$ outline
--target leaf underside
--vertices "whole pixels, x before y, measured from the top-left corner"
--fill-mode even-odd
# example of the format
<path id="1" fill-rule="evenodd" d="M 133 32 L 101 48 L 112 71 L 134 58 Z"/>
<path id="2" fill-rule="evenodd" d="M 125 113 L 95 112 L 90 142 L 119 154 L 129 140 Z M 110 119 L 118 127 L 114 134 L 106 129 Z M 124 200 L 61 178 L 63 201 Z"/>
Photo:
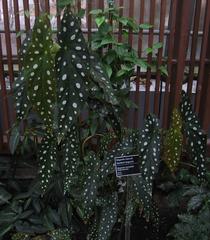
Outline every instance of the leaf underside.
<path id="1" fill-rule="evenodd" d="M 176 109 L 175 108 L 172 114 L 172 119 L 170 128 L 167 132 L 164 141 L 164 150 L 163 159 L 166 164 L 170 170 L 171 172 L 175 172 L 179 164 L 180 159 L 182 150 L 182 142 L 183 138 L 182 133 L 182 122 L 180 114 L 178 110 Z"/>

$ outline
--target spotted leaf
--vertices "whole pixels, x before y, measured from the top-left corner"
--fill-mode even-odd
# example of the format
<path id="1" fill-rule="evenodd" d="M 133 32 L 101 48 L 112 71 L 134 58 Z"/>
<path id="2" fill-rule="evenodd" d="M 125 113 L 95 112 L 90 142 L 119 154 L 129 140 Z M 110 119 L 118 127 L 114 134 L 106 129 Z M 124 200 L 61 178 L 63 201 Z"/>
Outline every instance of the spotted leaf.
<path id="1" fill-rule="evenodd" d="M 17 78 L 15 80 L 13 89 L 15 98 L 17 116 L 17 120 L 21 120 L 25 118 L 27 115 L 31 106 L 27 94 L 27 89 L 26 80 L 24 74 L 25 73 L 24 69 L 22 69 L 19 74 Z M 26 37 L 22 44 L 20 51 L 20 64 L 23 65 L 25 60 L 24 56 L 28 50 L 29 46 L 30 48 L 31 40 L 31 35 L 29 32 Z"/>
<path id="2" fill-rule="evenodd" d="M 72 239 L 71 232 L 67 229 L 56 229 L 48 233 L 48 236 L 50 236 L 52 240 L 70 240 Z"/>
<path id="3" fill-rule="evenodd" d="M 119 104 L 118 103 L 118 101 L 116 97 L 109 78 L 106 71 L 103 66 L 98 56 L 94 54 L 91 54 L 90 57 L 90 69 L 91 67 L 90 74 L 91 80 L 95 82 L 103 91 L 105 100 L 113 105 Z"/>
<path id="4" fill-rule="evenodd" d="M 147 188 L 149 192 L 149 194 L 152 194 L 152 183 L 154 179 L 155 174 L 157 173 L 160 161 L 160 132 L 158 119 L 154 116 L 152 115 L 148 115 L 145 121 L 144 130 L 140 131 L 139 142 L 139 155 L 141 160 L 140 167 L 140 171 L 143 178 L 146 182 L 144 183 L 147 184 Z"/>
<path id="5" fill-rule="evenodd" d="M 67 135 L 62 146 L 64 154 L 64 175 L 65 173 L 64 180 L 64 193 L 70 192 L 72 184 L 73 184 L 75 179 L 75 175 L 77 172 L 79 164 L 80 158 L 80 150 L 79 133 L 78 128 L 74 125 L 73 125 Z"/>
<path id="6" fill-rule="evenodd" d="M 53 177 L 53 174 L 57 158 L 57 142 L 55 137 L 53 136 L 47 136 L 42 139 L 38 154 L 38 159 L 40 163 L 40 168 L 39 172 L 41 183 L 41 187 L 43 192 L 45 192 L 47 189 Z"/>
<path id="7" fill-rule="evenodd" d="M 59 128 L 64 132 L 70 125 L 74 123 L 83 107 L 88 95 L 90 93 L 89 85 L 98 91 L 103 93 L 106 101 L 112 104 L 117 104 L 117 100 L 114 94 L 110 81 L 103 68 L 98 57 L 90 53 L 82 33 L 79 20 L 70 11 L 66 10 L 61 24 L 61 29 L 58 40 L 61 47 L 59 53 L 57 54 L 56 67 L 57 71 L 58 87 L 59 109 Z"/>
<path id="8" fill-rule="evenodd" d="M 119 117 L 118 118 L 119 113 L 117 108 L 110 104 L 104 103 L 101 102 L 96 99 L 89 99 L 88 101 L 90 109 L 95 113 L 97 113 L 103 120 L 103 125 L 105 120 L 111 127 L 114 132 L 115 132 L 116 136 L 120 139 L 122 134 L 122 130 L 121 121 Z"/>
<path id="9" fill-rule="evenodd" d="M 99 217 L 95 223 L 94 228 L 90 229 L 92 230 L 89 235 L 89 239 L 94 240 L 106 240 L 110 239 L 113 227 L 117 220 L 118 208 L 118 198 L 117 193 L 114 192 L 112 195 L 105 197 L 103 203 L 100 209 Z"/>
<path id="10" fill-rule="evenodd" d="M 129 191 L 128 201 L 126 201 L 125 212 L 125 226 L 127 225 L 131 225 L 131 222 L 132 218 L 136 211 L 137 207 L 137 205 L 135 201 L 134 195 L 134 191 L 133 186 L 129 184 L 130 185 L 129 188 L 130 188 Z M 128 178 L 127 180 L 127 185 L 128 183 Z M 129 181 L 130 183 L 130 180 Z"/>
<path id="11" fill-rule="evenodd" d="M 81 31 L 79 23 L 77 19 L 74 15 L 67 11 L 65 11 L 64 16 L 62 20 L 61 26 L 61 30 L 59 34 L 59 42 L 61 47 L 57 55 L 56 61 L 56 65 L 58 84 L 58 93 L 59 115 L 59 127 L 62 132 L 70 127 L 76 120 L 79 114 L 83 107 L 87 97 L 87 87 L 88 83 L 87 78 L 87 73 L 90 69 L 88 61 L 89 55 L 85 40 Z"/>
<path id="12" fill-rule="evenodd" d="M 206 169 L 205 165 L 206 157 L 206 135 L 202 133 L 201 126 L 195 113 L 193 113 L 192 109 L 192 105 L 190 101 L 190 100 L 185 92 L 183 92 L 182 95 L 182 100 L 180 106 L 180 110 L 183 123 L 183 129 L 184 133 L 187 138 L 187 143 L 191 156 L 197 167 L 197 173 L 200 180 L 204 180 L 205 178 Z"/>
<path id="13" fill-rule="evenodd" d="M 131 184 L 133 187 L 136 198 L 139 203 L 141 211 L 143 210 L 144 216 L 147 219 L 149 219 L 152 213 L 152 198 L 151 189 L 147 181 L 141 176 L 143 175 L 135 175 L 137 176 L 132 176 L 132 179 Z"/>
<path id="14" fill-rule="evenodd" d="M 99 175 L 100 161 L 97 157 L 94 152 L 90 152 L 86 158 L 85 160 L 87 165 L 86 170 L 84 185 L 83 200 L 84 211 L 85 219 L 87 219 L 93 214 L 93 210 L 94 210 L 97 193 L 98 182 L 99 180 Z"/>
<path id="15" fill-rule="evenodd" d="M 166 135 L 164 139 L 164 146 L 163 159 L 166 164 L 169 168 L 171 172 L 174 172 L 176 169 L 179 163 L 181 155 L 182 149 L 182 143 L 183 139 L 182 132 L 182 122 L 180 114 L 178 110 L 176 109 L 175 108 L 172 114 L 172 118 L 171 125 L 169 129 L 166 133 Z"/>
<path id="16" fill-rule="evenodd" d="M 23 63 L 24 77 L 26 81 L 28 97 L 34 109 L 39 115 L 44 122 L 46 126 L 52 128 L 54 116 L 53 110 L 54 104 L 56 100 L 55 81 L 55 65 L 54 56 L 51 52 L 51 48 L 53 48 L 53 43 L 51 33 L 51 31 L 48 26 L 49 21 L 48 16 L 44 15 L 36 19 L 31 38 L 31 43 L 27 49 L 25 54 Z"/>

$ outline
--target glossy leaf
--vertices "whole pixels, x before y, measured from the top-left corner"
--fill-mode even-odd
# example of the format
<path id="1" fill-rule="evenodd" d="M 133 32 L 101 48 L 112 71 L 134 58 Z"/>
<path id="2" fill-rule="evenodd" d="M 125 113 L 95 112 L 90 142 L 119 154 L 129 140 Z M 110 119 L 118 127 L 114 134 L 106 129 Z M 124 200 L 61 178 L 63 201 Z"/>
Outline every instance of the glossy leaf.
<path id="1" fill-rule="evenodd" d="M 44 15 L 36 19 L 31 38 L 31 42 L 24 56 L 23 66 L 23 70 L 24 78 L 26 82 L 27 86 L 27 91 L 29 100 L 35 110 L 39 115 L 44 122 L 46 126 L 52 128 L 54 118 L 53 109 L 56 98 L 55 89 L 55 73 L 54 66 L 55 66 L 53 54 L 51 53 L 51 49 L 53 46 L 51 31 L 48 27 L 49 20 L 47 16 Z"/>
<path id="2" fill-rule="evenodd" d="M 197 117 L 193 111 L 192 110 L 192 105 L 186 93 L 184 91 L 182 94 L 182 100 L 180 106 L 180 110 L 182 118 L 183 124 L 183 131 L 187 138 L 187 141 L 188 149 L 193 160 L 196 163 L 197 173 L 200 180 L 204 180 L 205 178 L 206 169 L 205 165 L 206 157 L 206 136 L 202 131 Z"/>
<path id="3" fill-rule="evenodd" d="M 75 173 L 77 172 L 79 163 L 80 161 L 80 147 L 79 136 L 79 132 L 78 128 L 74 125 L 73 125 L 68 133 L 68 134 L 64 141 L 62 148 L 63 148 L 64 156 L 64 163 L 63 161 L 64 167 L 64 174 L 65 172 L 64 181 L 64 193 L 70 192 L 71 190 L 71 186 L 74 182 L 75 178 Z"/>
<path id="4" fill-rule="evenodd" d="M 166 164 L 169 168 L 171 172 L 174 172 L 179 164 L 182 150 L 182 143 L 183 139 L 182 132 L 182 122 L 180 114 L 178 110 L 176 109 L 175 109 L 172 114 L 171 126 L 170 127 L 166 134 L 164 141 L 164 146 L 163 159 Z"/>
<path id="5" fill-rule="evenodd" d="M 38 154 L 38 158 L 40 163 L 40 168 L 39 173 L 41 182 L 41 186 L 43 193 L 46 191 L 52 179 L 55 166 L 57 158 L 57 142 L 55 137 L 53 136 L 47 136 L 42 139 L 42 140 Z"/>
<path id="6" fill-rule="evenodd" d="M 94 240 L 106 240 L 110 239 L 111 233 L 112 233 L 112 229 L 115 223 L 116 223 L 118 211 L 118 205 L 117 207 L 118 200 L 117 193 L 114 192 L 113 194 L 104 198 L 104 200 L 100 210 L 100 216 L 98 220 L 99 221 L 95 223 L 94 228 L 92 228 L 92 230 L 89 235 L 89 239 Z"/>
<path id="7" fill-rule="evenodd" d="M 25 75 L 24 76 L 25 72 L 24 69 L 21 69 L 19 74 L 17 78 L 15 80 L 13 90 L 14 90 L 15 102 L 16 106 L 17 120 L 21 120 L 25 118 L 27 115 L 31 106 L 31 105 L 28 98 L 27 87 Z M 19 53 L 20 57 L 20 64 L 22 65 L 26 64 L 25 55 L 28 51 L 29 48 L 31 44 L 31 33 L 28 33 L 26 36 L 25 40 L 23 42 Z"/>
<path id="8" fill-rule="evenodd" d="M 93 209 L 94 210 L 97 193 L 97 189 L 99 180 L 99 173 L 100 161 L 94 153 L 95 152 L 90 152 L 86 158 L 85 157 L 86 167 L 84 186 L 84 189 L 82 199 L 83 197 L 84 215 L 85 219 L 87 219 L 94 213 Z"/>
<path id="9" fill-rule="evenodd" d="M 66 131 L 74 123 L 75 123 L 78 116 L 83 107 L 87 97 L 87 73 L 90 69 L 88 61 L 89 57 L 89 53 L 77 18 L 72 14 L 65 11 L 64 17 L 63 17 L 61 25 L 61 30 L 59 34 L 59 42 L 61 46 L 56 58 L 56 63 L 58 86 L 58 93 L 59 115 L 59 127 L 62 132 Z"/>
<path id="10" fill-rule="evenodd" d="M 88 88 L 91 82 L 91 87 L 95 85 L 97 90 L 102 92 L 106 101 L 112 104 L 116 104 L 117 101 L 108 76 L 101 63 L 99 58 L 88 50 L 87 45 L 83 36 L 78 19 L 70 12 L 66 10 L 63 17 L 61 27 L 61 31 L 59 34 L 59 43 L 61 47 L 57 55 L 56 66 L 57 71 L 58 87 L 59 120 L 59 129 L 63 132 L 73 124 L 83 108 L 89 93 Z"/>
<path id="11" fill-rule="evenodd" d="M 141 161 L 140 166 L 140 171 L 143 178 L 146 182 L 144 183 L 147 185 L 147 189 L 150 195 L 152 194 L 152 185 L 155 175 L 158 171 L 160 160 L 160 132 L 158 119 L 154 116 L 152 115 L 148 115 L 145 121 L 145 123 L 144 127 L 142 131 L 140 131 L 139 140 L 139 148 L 138 148 Z"/>
<path id="12" fill-rule="evenodd" d="M 50 232 L 48 234 L 51 238 L 53 240 L 70 240 L 72 239 L 71 234 L 71 232 L 67 229 L 63 229 L 59 228 L 61 229 L 57 229 Z"/>
<path id="13" fill-rule="evenodd" d="M 12 129 L 10 136 L 9 142 L 9 146 L 11 154 L 14 154 L 16 150 L 20 140 L 20 133 L 19 128 L 18 126 L 14 126 Z"/>

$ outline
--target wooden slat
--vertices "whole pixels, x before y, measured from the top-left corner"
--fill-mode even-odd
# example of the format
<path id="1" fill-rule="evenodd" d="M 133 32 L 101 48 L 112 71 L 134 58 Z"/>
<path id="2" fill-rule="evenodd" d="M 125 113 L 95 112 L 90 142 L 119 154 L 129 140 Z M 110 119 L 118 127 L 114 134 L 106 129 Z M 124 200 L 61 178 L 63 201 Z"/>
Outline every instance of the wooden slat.
<path id="1" fill-rule="evenodd" d="M 12 47 L 11 40 L 10 29 L 9 22 L 8 9 L 8 5 L 7 0 L 3 0 L 2 2 L 3 6 L 4 26 L 5 32 L 6 46 L 7 56 L 8 62 L 7 60 L 8 65 L 8 69 L 10 84 L 10 86 L 11 88 L 14 80 L 13 66 L 12 59 L 12 50 L 11 45 Z"/>
<path id="2" fill-rule="evenodd" d="M 81 9 L 81 0 L 77 0 L 77 7 L 78 13 Z"/>
<path id="3" fill-rule="evenodd" d="M 50 13 L 50 7 L 49 0 L 45 0 L 45 10 L 49 15 Z"/>
<path id="4" fill-rule="evenodd" d="M 129 16 L 130 18 L 134 18 L 134 0 L 130 0 L 129 3 Z M 133 43 L 133 33 L 132 29 L 129 29 L 128 38 L 128 42 L 131 47 L 132 47 Z"/>
<path id="5" fill-rule="evenodd" d="M 189 96 L 191 97 L 192 93 L 192 87 L 194 76 L 195 61 L 197 48 L 198 36 L 199 27 L 200 19 L 201 10 L 202 0 L 197 0 L 196 3 L 195 12 L 193 28 L 192 43 L 191 50 L 190 61 L 189 72 L 188 87 L 187 91 Z"/>
<path id="6" fill-rule="evenodd" d="M 57 28 L 59 31 L 61 24 L 61 13 L 59 7 L 58 9 L 58 5 L 56 8 L 57 22 Z M 59 0 L 57 0 L 57 1 L 58 1 Z"/>
<path id="7" fill-rule="evenodd" d="M 135 100 L 134 100 L 138 107 L 139 104 L 140 94 L 140 74 L 141 70 L 139 66 L 137 69 L 136 90 L 135 93 Z M 143 31 L 142 28 L 139 32 L 138 41 L 138 55 L 140 59 L 142 54 L 143 34 Z M 139 24 L 142 24 L 144 21 L 145 3 L 145 0 L 141 0 L 140 5 L 140 11 Z M 139 109 L 135 109 L 134 114 L 133 124 L 134 128 L 137 128 L 139 125 Z"/>
<path id="8" fill-rule="evenodd" d="M 157 70 L 156 83 L 155 88 L 154 105 L 154 112 L 158 117 L 160 114 L 160 105 L 159 107 L 160 99 L 160 86 L 161 74 L 160 70 L 158 70 Z M 162 0 L 161 3 L 160 20 L 160 25 L 159 42 L 163 43 L 164 39 L 164 30 L 165 24 L 166 6 L 166 0 Z M 157 69 L 161 66 L 162 62 L 163 48 L 162 48 L 158 50 L 157 63 Z"/>
<path id="9" fill-rule="evenodd" d="M 92 18 L 91 14 L 88 13 L 92 10 L 92 1 L 91 0 L 87 0 L 87 10 L 86 15 L 87 13 L 86 18 L 87 16 L 87 21 L 88 35 L 88 41 L 92 40 L 91 39 L 91 32 Z"/>
<path id="10" fill-rule="evenodd" d="M 16 33 L 19 33 L 21 29 L 20 28 L 19 7 L 19 2 L 15 0 L 13 0 L 14 11 L 15 21 L 15 29 Z M 19 37 L 16 37 L 17 53 L 18 53 L 21 46 L 21 36 L 17 36 Z"/>
<path id="11" fill-rule="evenodd" d="M 208 44 L 208 39 L 210 23 L 210 1 L 208 0 L 206 4 L 206 8 L 204 24 L 203 35 L 202 46 L 201 50 L 200 61 L 198 77 L 196 93 L 195 106 L 195 110 L 198 114 L 199 110 L 201 95 L 202 85 L 204 77 L 204 73 L 205 61 Z"/>
<path id="12" fill-rule="evenodd" d="M 171 19 L 170 26 L 170 32 L 168 46 L 168 55 L 167 60 L 168 76 L 166 79 L 165 88 L 164 103 L 164 107 L 163 126 L 166 127 L 168 123 L 168 118 L 169 100 L 169 94 L 170 90 L 169 88 L 172 76 L 173 57 L 174 40 L 175 32 L 176 21 L 177 7 L 178 0 L 172 0 L 171 3 L 171 10 L 170 15 Z"/>
<path id="13" fill-rule="evenodd" d="M 191 4 L 191 0 L 186 0 L 182 2 L 181 17 L 181 26 L 177 26 L 175 27 L 179 28 L 180 34 L 179 38 L 180 40 L 175 44 L 179 44 L 178 53 L 176 75 L 175 82 L 174 80 L 171 84 L 171 94 L 172 92 L 171 99 L 170 108 L 173 109 L 174 107 L 178 107 L 181 98 L 182 84 L 184 76 L 185 65 L 185 61 L 188 47 L 189 34 L 190 28 L 190 14 L 188 14 Z"/>
<path id="14" fill-rule="evenodd" d="M 122 25 L 120 22 L 119 26 L 118 41 L 118 42 L 122 42 Z M 123 8 L 122 8 L 124 4 L 124 0 L 120 0 L 119 3 L 120 10 L 119 11 L 120 16 L 123 16 Z"/>
<path id="15" fill-rule="evenodd" d="M 6 85 L 4 77 L 4 68 L 2 60 L 3 59 L 2 54 L 2 47 L 1 34 L 0 37 L 0 76 L 1 92 L 1 96 L 2 100 L 1 105 L 2 103 L 1 108 L 2 109 L 1 111 L 3 120 L 2 127 L 3 129 L 2 136 L 0 136 L 2 142 L 3 144 L 3 136 L 7 130 L 8 130 L 10 126 L 9 121 L 9 112 L 8 101 L 7 94 Z"/>
<path id="16" fill-rule="evenodd" d="M 35 16 L 39 16 L 40 14 L 39 0 L 34 0 L 35 14 Z"/>
<path id="17" fill-rule="evenodd" d="M 146 80 L 146 84 L 145 101 L 145 106 L 144 115 L 146 116 L 150 111 L 150 87 L 151 73 L 151 69 L 149 68 L 147 69 Z M 156 0 L 150 0 L 150 16 L 149 23 L 152 25 L 154 25 L 155 15 Z M 149 31 L 148 42 L 148 47 L 152 47 L 153 43 L 153 38 L 154 36 L 153 29 L 152 27 Z M 152 62 L 152 54 L 151 52 L 148 56 L 147 60 L 150 65 Z"/>
<path id="18" fill-rule="evenodd" d="M 30 30 L 30 16 L 28 17 L 26 13 L 25 15 L 26 12 L 30 12 L 29 4 L 29 0 L 23 0 L 24 14 L 25 24 L 26 31 Z"/>
<path id="19" fill-rule="evenodd" d="M 103 11 L 104 7 L 104 0 L 98 0 L 98 8 L 102 9 Z"/>

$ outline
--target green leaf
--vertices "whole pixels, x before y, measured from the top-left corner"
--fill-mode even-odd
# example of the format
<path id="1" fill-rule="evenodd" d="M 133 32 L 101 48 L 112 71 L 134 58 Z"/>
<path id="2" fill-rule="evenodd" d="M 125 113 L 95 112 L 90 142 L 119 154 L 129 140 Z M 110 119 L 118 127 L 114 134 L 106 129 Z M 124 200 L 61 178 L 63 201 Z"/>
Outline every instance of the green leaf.
<path id="1" fill-rule="evenodd" d="M 48 234 L 51 238 L 53 240 L 70 240 L 72 239 L 71 234 L 71 233 L 68 229 L 64 229 L 60 228 L 61 229 L 57 229 L 50 232 Z"/>
<path id="2" fill-rule="evenodd" d="M 17 148 L 20 141 L 20 133 L 19 128 L 18 126 L 14 126 L 12 129 L 10 136 L 9 142 L 9 146 L 11 154 L 14 154 Z"/>
<path id="3" fill-rule="evenodd" d="M 166 76 L 168 76 L 168 73 L 167 66 L 162 65 L 162 66 L 159 67 L 159 69 L 162 74 Z"/>
<path id="4" fill-rule="evenodd" d="M 154 44 L 153 43 L 152 49 L 153 47 L 153 50 L 159 49 L 163 47 L 163 43 L 162 42 L 158 42 Z"/>
<path id="5" fill-rule="evenodd" d="M 140 29 L 149 29 L 153 27 L 153 25 L 145 23 L 139 25 Z"/>
<path id="6" fill-rule="evenodd" d="M 22 35 L 26 32 L 22 30 L 22 31 L 17 32 L 16 35 L 17 38 L 22 36 Z"/>
<path id="7" fill-rule="evenodd" d="M 192 159 L 196 164 L 196 166 L 198 177 L 201 181 L 205 180 L 206 169 L 205 165 L 206 159 L 206 143 L 207 139 L 206 135 L 202 133 L 202 130 L 197 117 L 193 112 L 192 109 L 192 105 L 190 101 L 190 100 L 185 92 L 182 92 L 182 98 L 180 106 L 180 110 L 183 124 L 183 131 L 185 135 L 187 138 L 187 144 L 190 155 Z"/>
<path id="8" fill-rule="evenodd" d="M 79 130 L 74 124 L 69 131 L 68 134 L 65 139 L 64 144 L 63 142 L 62 147 L 64 154 L 64 162 L 63 160 L 64 168 L 64 193 L 70 193 L 71 191 L 71 186 L 74 182 L 75 178 L 76 171 L 77 172 L 80 159 L 80 149 L 79 134 Z"/>
<path id="9" fill-rule="evenodd" d="M 59 34 L 59 42 L 61 47 L 57 55 L 56 64 L 58 84 L 58 100 L 59 112 L 58 116 L 59 122 L 59 128 L 62 133 L 66 132 L 76 121 L 85 103 L 87 96 L 87 84 L 88 86 L 87 76 L 89 73 L 90 66 L 89 61 L 89 52 L 78 21 L 72 14 L 66 11 L 62 20 L 61 27 L 61 31 Z"/>
<path id="10" fill-rule="evenodd" d="M 25 10 L 24 13 L 24 14 L 28 19 L 30 16 L 30 11 L 29 10 Z"/>
<path id="11" fill-rule="evenodd" d="M 11 200 L 12 195 L 4 189 L 5 188 L 0 187 L 0 205 L 2 205 L 6 203 L 9 203 L 10 198 Z"/>
<path id="12" fill-rule="evenodd" d="M 14 225 L 13 227 L 13 224 L 3 224 L 5 225 L 1 225 L 0 230 L 0 240 L 3 236 L 4 237 L 5 234 L 9 232 L 9 231 L 13 229 Z"/>
<path id="13" fill-rule="evenodd" d="M 94 240 L 109 240 L 112 232 L 113 227 L 117 220 L 118 208 L 118 204 L 117 206 L 118 200 L 118 198 L 117 193 L 114 192 L 113 194 L 104 199 L 100 210 L 100 216 L 89 234 L 89 239 Z"/>
<path id="14" fill-rule="evenodd" d="M 115 38 L 113 36 L 109 35 L 108 35 L 106 36 L 105 36 L 101 42 L 100 46 L 102 46 L 110 44 L 116 44 L 117 43 Z"/>
<path id="15" fill-rule="evenodd" d="M 149 114 L 145 120 L 144 129 L 140 131 L 139 140 L 139 155 L 141 160 L 140 169 L 142 176 L 146 181 L 146 186 L 149 194 L 151 195 L 152 193 L 152 187 L 154 178 L 156 173 L 158 172 L 160 160 L 160 132 L 158 119 L 153 115 Z"/>
<path id="16" fill-rule="evenodd" d="M 82 19 L 85 15 L 86 9 L 82 9 L 84 8 L 80 9 L 80 10 L 77 14 L 78 17 Z"/>
<path id="17" fill-rule="evenodd" d="M 15 79 L 14 84 L 14 88 L 13 86 L 14 91 L 15 101 L 16 106 L 17 120 L 19 120 L 19 121 L 25 118 L 27 115 L 31 106 L 31 105 L 28 98 L 27 90 L 27 86 L 26 79 L 24 75 L 25 72 L 24 69 L 21 69 L 19 74 L 17 78 Z M 31 44 L 31 33 L 28 33 L 26 36 L 25 40 L 23 42 L 19 53 L 20 57 L 20 64 L 22 65 L 26 64 L 25 55 L 28 51 L 29 48 Z"/>
<path id="18" fill-rule="evenodd" d="M 100 27 L 105 21 L 105 16 L 99 16 L 95 18 L 95 21 L 98 27 Z"/>
<path id="19" fill-rule="evenodd" d="M 89 14 L 96 15 L 102 14 L 104 12 L 100 9 L 93 9 L 95 10 L 91 10 L 89 13 Z"/>
<path id="20" fill-rule="evenodd" d="M 117 20 L 125 26 L 128 24 L 128 18 L 124 17 L 121 17 Z"/>
<path id="21" fill-rule="evenodd" d="M 63 8 L 75 2 L 73 1 L 75 0 L 59 0 L 57 1 L 57 5 L 59 8 Z"/>
<path id="22" fill-rule="evenodd" d="M 94 212 L 95 202 L 97 194 L 97 186 L 99 179 L 99 174 L 100 159 L 98 159 L 94 153 L 95 152 L 90 152 L 85 158 L 86 168 L 84 185 L 84 189 L 82 197 L 83 201 L 84 211 L 84 217 L 85 219 L 89 219 L 90 217 Z"/>
<path id="23" fill-rule="evenodd" d="M 175 172 L 179 164 L 182 151 L 182 143 L 183 139 L 182 132 L 182 122 L 180 114 L 178 110 L 176 109 L 175 108 L 172 114 L 172 118 L 171 125 L 170 129 L 166 132 L 166 136 L 165 136 L 163 145 L 164 145 L 163 159 L 166 164 L 169 168 L 171 172 Z"/>
<path id="24" fill-rule="evenodd" d="M 42 192 L 45 193 L 45 192 L 49 186 L 52 178 L 53 176 L 55 166 L 57 158 L 57 142 L 55 137 L 53 136 L 47 136 L 43 138 L 41 144 L 38 154 L 38 158 L 40 163 L 40 168 L 39 172 L 41 183 Z"/>
<path id="25" fill-rule="evenodd" d="M 110 79 L 111 76 L 113 71 L 112 70 L 111 66 L 106 64 L 105 67 L 107 74 Z"/>
<path id="26" fill-rule="evenodd" d="M 32 33 L 31 42 L 25 54 L 23 64 L 23 80 L 25 79 L 27 87 L 27 91 L 29 100 L 47 127 L 52 128 L 54 117 L 53 108 L 56 100 L 55 87 L 56 89 L 55 76 L 55 67 L 54 58 L 51 52 L 53 46 L 53 42 L 51 37 L 51 31 L 48 27 L 49 20 L 46 15 L 44 15 L 36 19 L 34 27 Z"/>
<path id="27" fill-rule="evenodd" d="M 91 54 L 90 57 L 90 62 L 91 66 L 90 75 L 91 79 L 94 83 L 98 85 L 103 92 L 105 99 L 107 102 L 113 105 L 117 105 L 118 104 L 118 100 L 117 99 L 111 83 L 109 78 L 104 67 L 101 62 L 98 56 L 94 54 Z"/>

